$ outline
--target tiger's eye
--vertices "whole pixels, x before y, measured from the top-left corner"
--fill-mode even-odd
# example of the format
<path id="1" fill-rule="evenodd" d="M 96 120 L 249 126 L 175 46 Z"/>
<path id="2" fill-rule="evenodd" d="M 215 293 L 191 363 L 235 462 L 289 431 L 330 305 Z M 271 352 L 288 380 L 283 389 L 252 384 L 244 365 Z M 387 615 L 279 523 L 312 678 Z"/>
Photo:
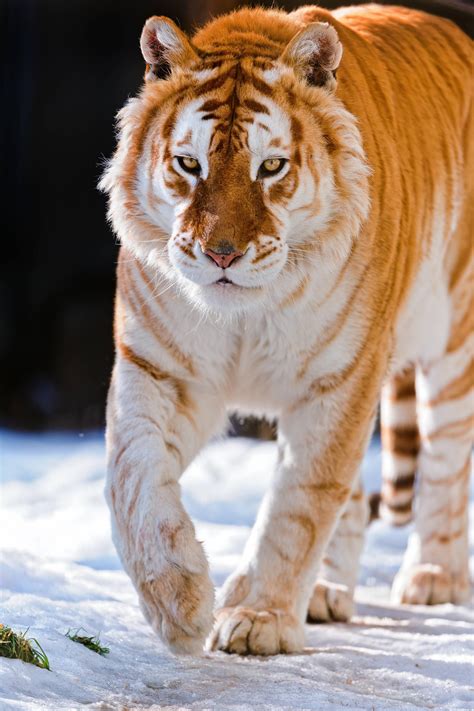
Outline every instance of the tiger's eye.
<path id="1" fill-rule="evenodd" d="M 281 159 L 275 158 L 271 158 L 273 159 L 268 159 L 263 162 L 263 166 L 266 171 L 271 172 L 275 172 L 280 168 L 282 163 Z"/>
<path id="2" fill-rule="evenodd" d="M 283 158 L 269 158 L 262 162 L 259 169 L 258 173 L 258 177 L 261 178 L 270 177 L 268 176 L 274 175 L 281 171 L 285 164 L 286 164 L 287 160 Z"/>
<path id="3" fill-rule="evenodd" d="M 191 170 L 192 170 L 196 169 L 198 165 L 198 161 L 196 159 L 188 157 L 183 157 L 183 163 L 185 167 Z"/>
<path id="4" fill-rule="evenodd" d="M 200 173 L 201 167 L 197 159 L 189 156 L 178 156 L 177 159 L 182 169 L 191 174 L 195 174 Z"/>

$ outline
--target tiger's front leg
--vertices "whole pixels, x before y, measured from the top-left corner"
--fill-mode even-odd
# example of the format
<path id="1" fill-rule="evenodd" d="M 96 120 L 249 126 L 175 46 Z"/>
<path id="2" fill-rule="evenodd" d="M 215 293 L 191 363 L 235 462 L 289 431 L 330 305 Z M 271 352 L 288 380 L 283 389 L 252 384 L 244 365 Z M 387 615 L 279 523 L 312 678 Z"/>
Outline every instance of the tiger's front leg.
<path id="1" fill-rule="evenodd" d="M 163 372 L 126 347 L 118 357 L 109 394 L 107 417 L 107 439 L 108 473 L 106 492 L 112 520 L 113 538 L 124 567 L 138 592 L 141 608 L 146 618 L 167 645 L 176 652 L 195 653 L 200 652 L 213 623 L 214 590 L 209 576 L 208 563 L 201 544 L 196 541 L 194 527 L 181 502 L 179 476 L 213 431 L 221 411 L 217 403 L 211 402 L 200 393 L 199 399 L 181 380 Z"/>
<path id="2" fill-rule="evenodd" d="M 208 643 L 209 649 L 218 649 L 232 653 L 268 655 L 301 650 L 304 645 L 304 625 L 319 561 L 336 523 L 338 514 L 348 499 L 370 435 L 377 402 L 377 387 L 369 388 L 366 399 L 358 398 L 358 388 L 347 382 L 332 393 L 315 398 L 312 403 L 300 404 L 280 418 L 279 443 L 280 453 L 272 489 L 265 496 L 239 568 L 225 584 L 218 603 L 215 627 Z"/>

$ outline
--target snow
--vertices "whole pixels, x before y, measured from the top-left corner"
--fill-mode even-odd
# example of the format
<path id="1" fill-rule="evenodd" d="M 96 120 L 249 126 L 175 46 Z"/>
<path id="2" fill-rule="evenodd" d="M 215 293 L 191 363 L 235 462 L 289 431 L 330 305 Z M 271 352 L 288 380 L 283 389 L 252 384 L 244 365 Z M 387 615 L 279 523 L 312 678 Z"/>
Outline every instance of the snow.
<path id="1" fill-rule="evenodd" d="M 29 635 L 38 639 L 50 658 L 51 673 L 16 660 L 0 659 L 0 709 L 96 709 L 101 711 L 133 709 L 204 709 L 242 711 L 329 709 L 365 709 L 406 711 L 410 709 L 474 709 L 473 636 L 474 612 L 470 606 L 396 607 L 389 603 L 389 585 L 400 563 L 409 529 L 391 529 L 379 521 L 369 527 L 357 593 L 357 616 L 348 624 L 307 626 L 307 647 L 302 654 L 269 658 L 240 658 L 219 653 L 198 658 L 172 657 L 143 620 L 132 585 L 121 568 L 110 538 L 108 511 L 103 498 L 104 448 L 100 434 L 68 435 L 61 434 L 31 435 L 2 431 L 0 435 L 0 470 L 3 483 L 0 503 L 2 608 L 0 621 L 18 631 L 29 628 Z M 183 477 L 183 497 L 209 556 L 214 581 L 218 586 L 235 566 L 250 531 L 261 496 L 268 483 L 276 453 L 274 443 L 229 439 L 211 443 Z M 108 657 L 102 657 L 64 637 L 66 630 L 82 627 L 112 649 Z M 368 491 L 377 489 L 380 454 L 376 441 L 365 458 L 364 475 Z"/>

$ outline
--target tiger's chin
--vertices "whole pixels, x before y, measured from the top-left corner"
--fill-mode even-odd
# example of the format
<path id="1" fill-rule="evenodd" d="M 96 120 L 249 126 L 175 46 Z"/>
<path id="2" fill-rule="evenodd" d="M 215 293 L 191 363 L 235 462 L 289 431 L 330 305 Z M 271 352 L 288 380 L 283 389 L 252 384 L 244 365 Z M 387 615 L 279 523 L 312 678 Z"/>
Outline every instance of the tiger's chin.
<path id="1" fill-rule="evenodd" d="M 193 303 L 207 312 L 220 316 L 232 315 L 252 311 L 264 304 L 267 291 L 264 286 L 242 286 L 228 279 L 221 279 L 207 285 L 199 285 L 189 281 L 185 288 L 187 295 Z"/>

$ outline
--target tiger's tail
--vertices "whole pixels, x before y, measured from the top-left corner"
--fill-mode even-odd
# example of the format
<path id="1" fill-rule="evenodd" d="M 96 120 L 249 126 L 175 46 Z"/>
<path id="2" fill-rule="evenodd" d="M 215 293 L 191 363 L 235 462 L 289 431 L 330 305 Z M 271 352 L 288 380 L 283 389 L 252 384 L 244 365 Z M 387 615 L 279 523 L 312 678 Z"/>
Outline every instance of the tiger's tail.
<path id="1" fill-rule="evenodd" d="M 395 377 L 385 384 L 382 391 L 381 404 L 382 471 L 382 486 L 379 510 L 380 517 L 393 525 L 400 526 L 408 523 L 412 519 L 416 472 L 419 447 L 419 435 L 416 416 L 416 397 L 414 368 Z"/>

